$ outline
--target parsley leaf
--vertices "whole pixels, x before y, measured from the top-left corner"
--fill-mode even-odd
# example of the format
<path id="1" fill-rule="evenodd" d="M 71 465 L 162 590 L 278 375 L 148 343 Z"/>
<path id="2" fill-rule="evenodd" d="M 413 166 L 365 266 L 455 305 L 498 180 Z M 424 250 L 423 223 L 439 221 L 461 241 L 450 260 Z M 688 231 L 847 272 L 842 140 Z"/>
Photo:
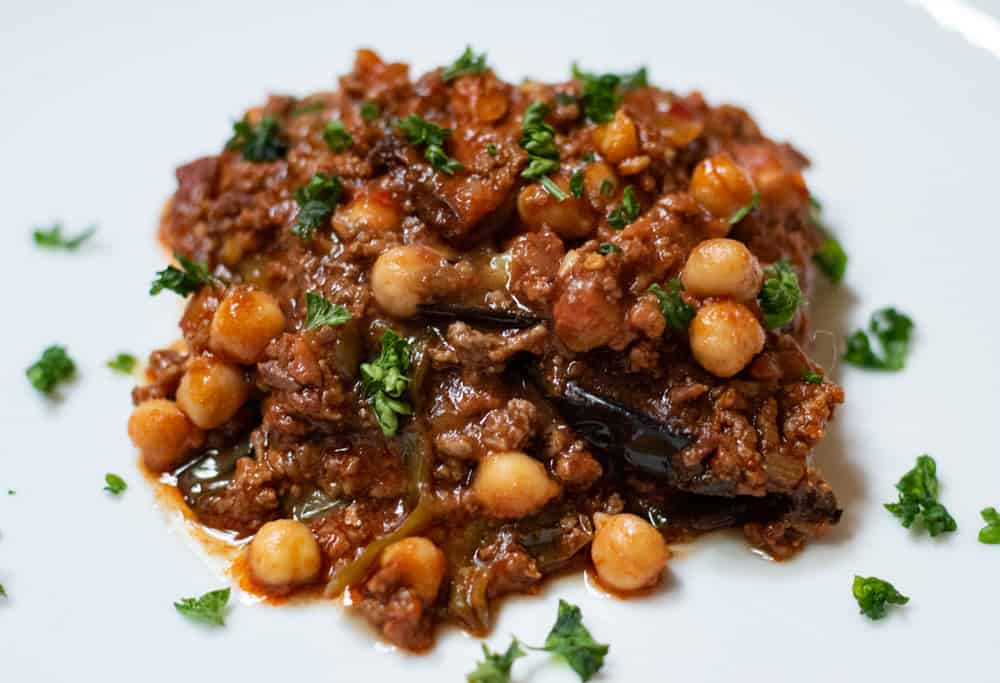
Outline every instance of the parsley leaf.
<path id="1" fill-rule="evenodd" d="M 360 114 L 363 120 L 370 122 L 377 118 L 381 112 L 380 106 L 375 101 L 365 101 L 360 108 Z"/>
<path id="2" fill-rule="evenodd" d="M 823 383 L 823 376 L 810 370 L 804 373 L 803 377 L 803 381 L 809 384 L 814 384 L 818 385 Z"/>
<path id="3" fill-rule="evenodd" d="M 342 121 L 334 119 L 327 122 L 323 132 L 323 138 L 329 148 L 334 152 L 339 153 L 345 150 L 353 144 L 353 137 L 346 129 Z"/>
<path id="4" fill-rule="evenodd" d="M 270 116 L 264 116 L 257 125 L 251 125 L 245 116 L 243 120 L 233 123 L 233 135 L 226 144 L 226 149 L 240 151 L 244 160 L 255 162 L 268 162 L 275 161 L 284 157 L 287 151 L 287 146 L 282 137 L 278 121 Z"/>
<path id="5" fill-rule="evenodd" d="M 582 198 L 584 187 L 584 174 L 582 170 L 578 170 L 571 176 L 569 184 L 570 193 L 577 198 Z"/>
<path id="6" fill-rule="evenodd" d="M 440 127 L 412 113 L 405 119 L 399 121 L 398 126 L 412 145 L 424 149 L 424 158 L 435 168 L 449 175 L 453 175 L 464 168 L 458 161 L 447 156 L 443 148 L 445 142 L 451 135 L 451 129 Z"/>
<path id="7" fill-rule="evenodd" d="M 679 279 L 675 278 L 667 283 L 666 291 L 659 284 L 654 284 L 649 287 L 648 291 L 657 297 L 663 314 L 669 325 L 678 330 L 685 330 L 696 315 L 693 307 L 686 303 L 682 296 L 683 286 Z"/>
<path id="8" fill-rule="evenodd" d="M 644 87 L 648 84 L 647 69 L 643 67 L 634 72 L 620 75 L 610 73 L 598 74 L 581 71 L 576 64 L 572 64 L 572 77 L 582 83 L 582 102 L 585 116 L 594 123 L 604 123 L 611 120 L 620 102 L 621 91 L 633 88 Z"/>
<path id="9" fill-rule="evenodd" d="M 105 485 L 104 490 L 116 496 L 120 494 L 127 489 L 127 484 L 121 477 L 113 473 L 107 473 L 105 476 Z"/>
<path id="10" fill-rule="evenodd" d="M 978 537 L 979 542 L 985 544 L 1000 544 L 1000 513 L 993 507 L 989 507 L 982 510 L 980 514 L 986 524 L 979 532 Z"/>
<path id="11" fill-rule="evenodd" d="M 896 485 L 899 495 L 898 502 L 884 504 L 885 508 L 901 520 L 902 525 L 908 529 L 918 518 L 932 537 L 944 532 L 954 532 L 957 528 L 957 524 L 944 506 L 938 502 L 938 483 L 936 475 L 936 461 L 928 455 L 924 454 L 917 458 L 915 467 L 905 474 Z"/>
<path id="12" fill-rule="evenodd" d="M 306 185 L 297 189 L 294 194 L 294 198 L 299 207 L 299 212 L 291 232 L 304 240 L 310 240 L 318 228 L 329 218 L 340 199 L 342 191 L 341 183 L 338 177 L 317 173 L 312 176 Z"/>
<path id="13" fill-rule="evenodd" d="M 496 144 L 487 144 L 486 150 L 489 155 L 495 157 L 498 155 L 499 150 Z"/>
<path id="14" fill-rule="evenodd" d="M 149 291 L 150 296 L 157 295 L 165 289 L 184 297 L 199 289 L 202 285 L 214 283 L 218 281 L 209 271 L 205 264 L 188 259 L 174 251 L 174 258 L 180 263 L 181 269 L 171 265 L 163 270 L 157 272 Z"/>
<path id="15" fill-rule="evenodd" d="M 893 307 L 877 310 L 872 316 L 869 325 L 869 330 L 879 342 L 883 352 L 881 357 L 872 350 L 870 338 L 864 330 L 857 330 L 848 338 L 847 349 L 844 355 L 846 361 L 857 366 L 870 369 L 897 371 L 904 367 L 914 325 L 913 320 Z"/>
<path id="16" fill-rule="evenodd" d="M 510 683 L 510 673 L 512 665 L 515 659 L 526 656 L 515 637 L 504 654 L 492 653 L 485 644 L 482 645 L 483 659 L 477 663 L 476 669 L 467 675 L 467 683 Z"/>
<path id="17" fill-rule="evenodd" d="M 67 355 L 65 347 L 54 345 L 45 349 L 41 355 L 40 359 L 27 368 L 26 374 L 29 381 L 35 389 L 44 394 L 50 395 L 57 385 L 72 378 L 75 373 L 76 367 L 74 361 Z"/>
<path id="18" fill-rule="evenodd" d="M 449 82 L 461 76 L 479 74 L 484 73 L 488 68 L 486 62 L 486 53 L 476 55 L 472 50 L 471 46 L 467 46 L 465 50 L 458 59 L 457 59 L 441 73 L 441 78 L 443 82 Z"/>
<path id="19" fill-rule="evenodd" d="M 397 433 L 399 425 L 398 415 L 411 415 L 412 411 L 409 405 L 402 399 L 407 389 L 409 381 L 407 374 L 410 364 L 410 351 L 408 342 L 391 330 L 387 330 L 382 335 L 380 356 L 372 363 L 363 363 L 360 367 L 362 385 L 366 395 L 372 398 L 376 419 L 385 436 L 390 437 Z"/>
<path id="20" fill-rule="evenodd" d="M 637 218 L 641 212 L 641 208 L 635 197 L 633 186 L 629 185 L 624 190 L 621 204 L 615 209 L 608 214 L 607 219 L 610 226 L 616 229 L 622 229 Z"/>
<path id="21" fill-rule="evenodd" d="M 741 221 L 759 206 L 760 198 L 759 192 L 754 192 L 749 203 L 737 209 L 729 219 L 728 223 L 731 225 L 735 225 Z"/>
<path id="22" fill-rule="evenodd" d="M 555 140 L 555 129 L 544 121 L 550 108 L 537 99 L 525 110 L 522 121 L 522 136 L 519 145 L 528 152 L 529 164 L 521 173 L 522 177 L 529 179 L 537 179 L 542 178 L 541 183 L 546 190 L 561 202 L 568 196 L 550 180 L 546 183 L 544 177 L 558 169 L 560 156 Z"/>
<path id="23" fill-rule="evenodd" d="M 541 186 L 553 197 L 558 201 L 563 201 L 570 196 L 560 188 L 556 182 L 547 176 L 543 176 L 540 181 Z"/>
<path id="24" fill-rule="evenodd" d="M 606 256 L 614 252 L 621 253 L 622 249 L 616 245 L 609 242 L 604 242 L 606 243 L 601 243 L 598 249 L 598 253 L 602 255 Z"/>
<path id="25" fill-rule="evenodd" d="M 764 315 L 764 326 L 768 329 L 774 329 L 786 326 L 793 320 L 802 300 L 802 295 L 796 273 L 790 265 L 783 261 L 779 261 L 766 268 L 764 272 L 766 278 L 759 296 L 760 305 Z"/>
<path id="26" fill-rule="evenodd" d="M 349 311 L 342 305 L 332 303 L 320 295 L 308 291 L 305 296 L 307 307 L 305 331 L 309 331 L 325 325 L 333 326 L 342 324 L 349 320 L 351 316 Z"/>
<path id="27" fill-rule="evenodd" d="M 832 237 L 826 239 L 813 256 L 813 260 L 828 279 L 835 283 L 841 282 L 846 272 L 848 257 L 839 241 Z"/>
<path id="28" fill-rule="evenodd" d="M 543 649 L 563 657 L 584 682 L 589 680 L 603 665 L 609 646 L 595 641 L 582 622 L 582 615 L 579 608 L 560 599 L 557 619 L 546 639 Z"/>
<path id="29" fill-rule="evenodd" d="M 131 374 L 134 370 L 137 363 L 137 359 L 134 355 L 127 353 L 119 353 L 113 358 L 107 361 L 107 367 L 117 372 L 124 374 Z"/>
<path id="30" fill-rule="evenodd" d="M 863 577 L 855 575 L 853 583 L 852 592 L 860 607 L 861 612 L 874 621 L 885 617 L 887 604 L 904 605 L 909 601 L 909 597 L 902 595 L 891 583 L 875 577 Z"/>
<path id="31" fill-rule="evenodd" d="M 0 584 L 0 597 L 7 598 L 8 596 L 4 587 L 3 584 Z"/>
<path id="32" fill-rule="evenodd" d="M 67 237 L 62 234 L 63 224 L 57 223 L 52 225 L 49 229 L 35 229 L 33 233 L 33 238 L 36 245 L 42 247 L 52 249 L 63 249 L 69 251 L 74 251 L 95 234 L 97 230 L 97 226 L 91 226 L 82 232 L 73 237 Z"/>
<path id="33" fill-rule="evenodd" d="M 603 179 L 599 187 L 600 194 L 605 196 L 609 196 L 613 193 L 614 189 L 614 183 L 608 179 Z"/>
<path id="34" fill-rule="evenodd" d="M 177 611 L 189 619 L 213 625 L 223 626 L 226 607 L 230 597 L 230 588 L 226 588 L 209 592 L 197 598 L 184 598 L 174 604 Z"/>

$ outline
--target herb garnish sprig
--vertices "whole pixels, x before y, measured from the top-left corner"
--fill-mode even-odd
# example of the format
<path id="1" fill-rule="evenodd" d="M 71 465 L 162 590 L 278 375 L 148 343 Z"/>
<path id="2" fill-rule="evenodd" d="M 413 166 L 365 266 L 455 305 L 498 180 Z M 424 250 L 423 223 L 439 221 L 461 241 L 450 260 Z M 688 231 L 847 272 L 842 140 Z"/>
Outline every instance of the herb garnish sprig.
<path id="1" fill-rule="evenodd" d="M 933 537 L 943 533 L 956 531 L 957 523 L 947 510 L 938 500 L 938 482 L 936 474 L 936 462 L 931 456 L 924 454 L 917 458 L 915 466 L 900 479 L 896 486 L 899 493 L 899 500 L 894 503 L 887 503 L 883 506 L 899 519 L 904 527 L 908 528 L 916 521 L 920 521 L 929 534 Z"/>
<path id="2" fill-rule="evenodd" d="M 361 364 L 360 369 L 362 385 L 366 395 L 371 397 L 376 419 L 384 435 L 390 438 L 398 432 L 400 415 L 411 415 L 413 410 L 403 398 L 410 380 L 407 375 L 410 365 L 410 348 L 408 342 L 390 329 L 382 334 L 380 355 L 374 362 Z"/>
<path id="3" fill-rule="evenodd" d="M 342 186 L 339 178 L 321 173 L 316 173 L 310 179 L 306 185 L 297 189 L 294 194 L 294 200 L 300 208 L 291 232 L 304 240 L 310 240 L 321 226 L 332 214 L 342 195 Z"/>
<path id="4" fill-rule="evenodd" d="M 287 152 L 287 146 L 282 136 L 280 125 L 273 116 L 265 116 L 256 124 L 251 124 L 246 117 L 240 121 L 233 123 L 233 135 L 226 144 L 226 150 L 239 150 L 244 160 L 254 162 L 271 162 L 283 158 Z"/>
<path id="5" fill-rule="evenodd" d="M 56 223 L 47 229 L 41 228 L 33 230 L 33 240 L 37 246 L 49 249 L 62 249 L 68 251 L 75 251 L 98 231 L 97 225 L 92 225 L 80 233 L 72 237 L 63 235 L 63 224 Z"/>
<path id="6" fill-rule="evenodd" d="M 787 262 L 779 261 L 765 268 L 765 281 L 759 296 L 760 307 L 764 314 L 763 322 L 766 329 L 774 329 L 786 326 L 793 320 L 802 300 L 802 295 L 797 276 L 793 268 Z"/>
<path id="7" fill-rule="evenodd" d="M 415 114 L 412 114 L 398 123 L 398 127 L 405 135 L 409 143 L 424 150 L 424 158 L 435 168 L 448 175 L 452 175 L 464 169 L 463 165 L 455 159 L 448 157 L 444 150 L 444 144 L 451 135 L 451 130 L 438 126 Z"/>
<path id="8" fill-rule="evenodd" d="M 208 592 L 197 598 L 184 598 L 174 603 L 175 609 L 180 613 L 191 620 L 217 626 L 223 626 L 226 609 L 230 596 L 230 588 L 222 589 Z"/>
<path id="9" fill-rule="evenodd" d="M 632 88 L 644 87 L 648 85 L 647 69 L 643 66 L 634 72 L 619 75 L 611 73 L 599 74 L 581 71 L 577 65 L 572 64 L 572 77 L 581 83 L 582 89 L 581 99 L 585 116 L 591 121 L 597 123 L 606 123 L 612 119 L 621 99 L 622 92 Z"/>
<path id="10" fill-rule="evenodd" d="M 29 366 L 26 371 L 27 378 L 34 388 L 46 395 L 51 395 L 58 385 L 71 379 L 75 375 L 76 365 L 67 353 L 65 346 L 53 345 L 46 348 L 42 353 L 38 361 Z"/>
<path id="11" fill-rule="evenodd" d="M 485 73 L 488 69 L 486 62 L 487 53 L 475 54 L 470 46 L 467 46 L 463 53 L 450 65 L 441 73 L 441 79 L 446 83 L 465 75 L 473 75 Z"/>
<path id="12" fill-rule="evenodd" d="M 868 369 L 895 371 L 903 369 L 909 351 L 914 324 L 911 318 L 891 306 L 877 311 L 872 315 L 867 332 L 861 329 L 855 331 L 848 339 L 844 360 L 854 365 Z M 878 340 L 882 351 L 881 356 L 873 350 L 868 331 Z"/>
<path id="13" fill-rule="evenodd" d="M 852 592 L 859 605 L 861 612 L 874 621 L 883 618 L 887 612 L 887 605 L 904 605 L 909 602 L 909 597 L 902 594 L 890 583 L 876 577 L 867 577 L 855 576 L 852 587 Z"/>
<path id="14" fill-rule="evenodd" d="M 158 295 L 163 290 L 172 291 L 182 297 L 186 297 L 206 284 L 216 285 L 220 282 L 219 278 L 212 275 L 206 264 L 189 259 L 174 251 L 174 257 L 180 265 L 180 269 L 172 265 L 162 270 L 157 272 L 149 291 L 150 296 Z"/>

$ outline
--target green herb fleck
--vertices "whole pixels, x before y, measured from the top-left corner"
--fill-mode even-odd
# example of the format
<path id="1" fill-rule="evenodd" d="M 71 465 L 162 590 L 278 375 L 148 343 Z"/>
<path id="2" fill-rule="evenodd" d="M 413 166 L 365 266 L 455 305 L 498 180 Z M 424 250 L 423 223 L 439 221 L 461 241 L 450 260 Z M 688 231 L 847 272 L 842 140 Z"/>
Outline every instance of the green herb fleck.
<path id="1" fill-rule="evenodd" d="M 440 127 L 414 114 L 412 114 L 397 124 L 412 145 L 424 149 L 424 158 L 435 168 L 449 175 L 453 175 L 464 168 L 458 161 L 447 156 L 443 148 L 445 142 L 452 134 L 450 129 Z"/>
<path id="2" fill-rule="evenodd" d="M 760 195 L 758 192 L 754 192 L 749 203 L 737 209 L 729 219 L 729 225 L 735 225 L 741 221 L 759 206 L 760 199 Z"/>
<path id="3" fill-rule="evenodd" d="M 49 395 L 53 392 L 57 385 L 72 378 L 75 373 L 76 367 L 72 359 L 67 355 L 65 347 L 53 345 L 43 351 L 38 361 L 28 367 L 26 374 L 29 381 L 35 389 L 44 394 Z"/>
<path id="4" fill-rule="evenodd" d="M 8 596 L 6 591 L 2 583 L 0 583 L 0 597 L 7 598 Z"/>
<path id="5" fill-rule="evenodd" d="M 174 604 L 177 611 L 189 619 L 213 625 L 223 626 L 225 613 L 230 596 L 230 589 L 226 588 L 209 592 L 197 598 L 184 598 Z"/>
<path id="6" fill-rule="evenodd" d="M 295 191 L 294 198 L 299 207 L 299 211 L 291 232 L 305 240 L 311 240 L 315 232 L 331 215 L 342 194 L 342 187 L 339 178 L 321 173 L 317 173 L 312 176 L 307 184 Z"/>
<path id="7" fill-rule="evenodd" d="M 13 489 L 8 489 L 7 491 L 7 495 L 12 496 L 16 494 L 16 491 Z"/>
<path id="8" fill-rule="evenodd" d="M 606 196 L 610 196 L 614 191 L 614 183 L 609 179 L 603 179 L 599 187 L 599 191 L 601 195 Z"/>
<path id="9" fill-rule="evenodd" d="M 848 362 L 863 368 L 880 370 L 897 371 L 903 369 L 908 354 L 914 324 L 911 318 L 892 307 L 877 310 L 872 316 L 869 325 L 869 331 L 878 340 L 882 350 L 881 357 L 874 352 L 868 333 L 861 329 L 857 330 L 849 337 L 844 358 Z"/>
<path id="10" fill-rule="evenodd" d="M 635 197 L 633 186 L 629 185 L 624 190 L 621 204 L 615 209 L 608 214 L 607 219 L 610 226 L 620 230 L 640 216 L 641 208 Z"/>
<path id="11" fill-rule="evenodd" d="M 411 415 L 412 411 L 409 405 L 403 400 L 409 381 L 407 374 L 410 364 L 410 351 L 408 342 L 390 330 L 383 332 L 381 343 L 381 351 L 379 357 L 372 363 L 363 363 L 360 367 L 362 385 L 366 395 L 372 398 L 376 419 L 385 436 L 390 437 L 397 433 L 399 425 L 399 415 Z"/>
<path id="12" fill-rule="evenodd" d="M 944 506 L 938 502 L 938 483 L 936 475 L 936 461 L 927 454 L 918 457 L 915 466 L 900 479 L 896 486 L 899 493 L 899 500 L 895 503 L 888 503 L 884 505 L 887 510 L 900 519 L 903 526 L 908 529 L 918 519 L 932 537 L 945 532 L 954 532 L 957 528 L 957 524 Z"/>
<path id="13" fill-rule="evenodd" d="M 578 170 L 571 176 L 569 184 L 570 193 L 577 198 L 582 198 L 584 187 L 584 174 L 582 170 Z"/>
<path id="14" fill-rule="evenodd" d="M 543 176 L 540 180 L 541 186 L 552 196 L 558 201 L 563 201 L 570 196 L 565 192 L 548 176 Z"/>
<path id="15" fill-rule="evenodd" d="M 106 473 L 105 478 L 105 485 L 104 490 L 115 496 L 119 495 L 127 489 L 127 484 L 121 477 L 113 473 Z"/>
<path id="16" fill-rule="evenodd" d="M 620 75 L 610 73 L 598 74 L 581 71 L 575 63 L 572 67 L 572 74 L 574 79 L 580 81 L 582 85 L 582 95 L 581 99 L 585 116 L 590 120 L 596 123 L 604 123 L 611 120 L 620 102 L 622 91 L 632 88 L 644 87 L 648 84 L 647 69 L 643 67 L 634 72 Z"/>
<path id="17" fill-rule="evenodd" d="M 182 267 L 179 269 L 172 265 L 162 270 L 157 272 L 149 291 L 150 296 L 157 295 L 164 290 L 170 290 L 183 297 L 187 296 L 206 284 L 213 284 L 219 281 L 209 271 L 205 264 L 188 259 L 176 252 L 174 257 Z"/>
<path id="18" fill-rule="evenodd" d="M 557 619 L 546 639 L 543 649 L 564 658 L 570 666 L 579 676 L 582 681 L 588 681 L 603 665 L 605 657 L 609 650 L 609 646 L 595 641 L 582 622 L 582 615 L 579 608 L 560 599 Z"/>
<path id="19" fill-rule="evenodd" d="M 657 284 L 651 285 L 648 291 L 656 296 L 659 302 L 663 315 L 670 326 L 678 330 L 685 330 L 696 315 L 693 307 L 686 303 L 682 296 L 683 286 L 679 279 L 675 278 L 668 282 L 666 290 Z"/>
<path id="20" fill-rule="evenodd" d="M 316 113 L 318 113 L 324 110 L 326 105 L 321 101 L 314 101 L 302 104 L 292 111 L 291 114 L 294 117 Z"/>
<path id="21" fill-rule="evenodd" d="M 560 156 L 555 140 L 555 131 L 553 127 L 545 123 L 545 117 L 550 109 L 540 101 L 534 101 L 525 111 L 522 121 L 522 136 L 519 145 L 528 152 L 529 164 L 521 174 L 523 178 L 534 179 L 541 178 L 558 169 Z"/>
<path id="22" fill-rule="evenodd" d="M 499 152 L 497 145 L 491 143 L 487 145 L 487 153 L 491 156 L 496 157 Z"/>
<path id="23" fill-rule="evenodd" d="M 334 119 L 327 122 L 323 132 L 323 138 L 327 145 L 333 152 L 338 153 L 342 152 L 348 148 L 353 144 L 353 139 L 350 133 L 346 129 L 342 121 Z"/>
<path id="24" fill-rule="evenodd" d="M 320 295 L 308 291 L 305 296 L 307 306 L 305 331 L 309 331 L 325 325 L 335 326 L 343 324 L 351 318 L 350 312 L 342 305 L 332 303 Z"/>
<path id="25" fill-rule="evenodd" d="M 441 79 L 447 83 L 461 76 L 479 74 L 486 72 L 488 68 L 486 62 L 486 53 L 476 55 L 472 50 L 471 46 L 467 46 L 464 52 L 449 66 L 442 72 Z"/>
<path id="26" fill-rule="evenodd" d="M 987 544 L 1000 544 L 1000 513 L 993 507 L 989 507 L 981 510 L 981 516 L 986 524 L 978 533 L 978 539 L 980 543 Z"/>
<path id="27" fill-rule="evenodd" d="M 809 384 L 813 384 L 817 385 L 823 383 L 823 376 L 810 370 L 805 372 L 803 376 L 803 381 Z"/>
<path id="28" fill-rule="evenodd" d="M 271 162 L 283 158 L 287 151 L 287 146 L 282 138 L 279 122 L 271 116 L 264 116 L 257 125 L 251 125 L 246 117 L 242 120 L 233 124 L 233 135 L 227 143 L 226 148 L 230 150 L 239 150 L 244 160 L 255 162 Z"/>
<path id="29" fill-rule="evenodd" d="M 618 253 L 622 252 L 621 248 L 614 244 L 609 242 L 604 242 L 606 243 L 601 243 L 598 249 L 598 253 L 602 255 L 606 256 L 613 252 Z"/>
<path id="30" fill-rule="evenodd" d="M 556 94 L 556 103 L 559 105 L 571 105 L 576 103 L 577 101 L 576 97 L 570 93 L 560 92 Z"/>
<path id="31" fill-rule="evenodd" d="M 841 282 L 846 272 L 848 257 L 839 241 L 832 237 L 826 239 L 813 256 L 813 260 L 828 279 L 835 283 Z"/>
<path id="32" fill-rule="evenodd" d="M 107 361 L 107 367 L 117 372 L 124 374 L 131 374 L 134 370 L 138 361 L 134 355 L 127 353 L 119 353 L 114 357 Z"/>
<path id="33" fill-rule="evenodd" d="M 375 101 L 365 101 L 360 107 L 360 114 L 363 120 L 370 122 L 377 118 L 381 112 L 380 106 Z"/>
<path id="34" fill-rule="evenodd" d="M 886 614 L 886 604 L 904 605 L 909 601 L 908 597 L 901 594 L 891 583 L 875 577 L 867 577 L 855 576 L 853 581 L 852 592 L 860 607 L 861 612 L 873 620 L 882 619 Z"/>
<path id="35" fill-rule="evenodd" d="M 588 164 L 594 162 L 596 159 L 596 155 L 593 151 L 585 153 L 581 157 L 581 161 Z"/>
<path id="36" fill-rule="evenodd" d="M 467 683 L 510 683 L 510 674 L 512 665 L 515 659 L 525 656 L 525 653 L 516 639 L 513 639 L 505 654 L 491 652 L 485 644 L 482 645 L 483 659 L 477 663 L 476 669 L 467 675 Z"/>
<path id="37" fill-rule="evenodd" d="M 93 236 L 97 230 L 97 226 L 91 226 L 82 232 L 73 237 L 67 237 L 62 234 L 63 226 L 61 223 L 57 223 L 46 229 L 35 229 L 33 232 L 33 238 L 36 245 L 44 248 L 53 249 L 63 249 L 69 251 L 75 251 L 87 240 Z"/>
<path id="38" fill-rule="evenodd" d="M 765 281 L 759 296 L 760 305 L 764 315 L 764 326 L 768 329 L 774 329 L 786 326 L 793 320 L 802 300 L 802 295 L 796 273 L 790 265 L 783 261 L 779 261 L 766 268 L 764 272 L 765 276 Z"/>

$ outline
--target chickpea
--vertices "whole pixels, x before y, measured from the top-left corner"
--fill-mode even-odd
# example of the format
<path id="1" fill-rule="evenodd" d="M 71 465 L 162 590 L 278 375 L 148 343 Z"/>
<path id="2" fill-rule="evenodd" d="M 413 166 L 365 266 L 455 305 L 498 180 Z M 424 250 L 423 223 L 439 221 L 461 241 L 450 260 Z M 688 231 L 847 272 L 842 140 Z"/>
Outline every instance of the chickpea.
<path id="1" fill-rule="evenodd" d="M 248 398 L 249 388 L 241 371 L 232 366 L 210 358 L 197 358 L 192 361 L 180 381 L 176 394 L 177 405 L 190 419 L 194 424 L 203 429 L 212 429 L 223 424 L 232 418 Z"/>
<path id="2" fill-rule="evenodd" d="M 224 298 L 213 316 L 210 328 L 209 348 L 218 353 L 228 356 L 241 363 L 257 363 L 269 342 L 285 329 L 285 317 L 276 299 L 266 292 L 239 288 Z"/>
<path id="3" fill-rule="evenodd" d="M 625 113 L 623 109 L 619 108 L 613 120 L 595 129 L 593 133 L 593 141 L 604 158 L 612 164 L 616 164 L 637 154 L 639 150 L 639 143 L 637 129 L 631 118 Z"/>
<path id="4" fill-rule="evenodd" d="M 446 570 L 446 560 L 444 554 L 433 542 L 423 537 L 409 537 L 393 543 L 384 549 L 380 557 L 380 569 L 392 568 L 408 586 L 426 603 L 434 602 L 437 595 Z"/>
<path id="5" fill-rule="evenodd" d="M 396 247 L 385 252 L 379 256 L 372 268 L 371 275 L 371 284 L 374 297 L 381 308 L 393 317 L 406 318 L 415 316 L 419 304 L 427 302 L 431 296 L 434 276 L 446 267 L 446 262 L 438 252 L 426 246 L 411 245 Z"/>
<path id="6" fill-rule="evenodd" d="M 478 464 L 471 487 L 472 495 L 489 514 L 501 518 L 520 518 L 535 513 L 560 493 L 560 486 L 550 479 L 543 464 L 523 452 L 509 451 L 490 454 Z"/>
<path id="7" fill-rule="evenodd" d="M 128 423 L 128 433 L 132 442 L 140 451 L 146 467 L 155 472 L 162 472 L 174 469 L 181 461 L 186 452 L 197 444 L 200 438 L 200 432 L 174 402 L 166 399 L 154 399 L 142 403 L 134 409 Z"/>
<path id="8" fill-rule="evenodd" d="M 523 222 L 532 229 L 540 229 L 548 227 L 561 237 L 569 239 L 583 238 L 591 234 L 596 226 L 596 218 L 583 201 L 571 195 L 561 201 L 552 196 L 540 184 L 532 184 L 525 187 L 518 196 L 518 212 Z M 568 182 L 559 182 L 560 187 L 568 193 Z"/>
<path id="9" fill-rule="evenodd" d="M 623 514 L 607 515 L 599 513 L 594 516 L 596 530 L 591 547 L 591 556 L 597 575 L 601 582 L 611 589 L 624 592 L 636 590 L 657 584 L 671 554 L 661 534 L 648 522 L 633 514 Z"/>
<path id="10" fill-rule="evenodd" d="M 689 341 L 693 355 L 700 365 L 717 377 L 728 378 L 740 372 L 763 348 L 765 341 L 765 333 L 757 318 L 744 305 L 725 300 L 720 300 L 703 305 L 698 311 L 689 328 Z"/>
<path id="11" fill-rule="evenodd" d="M 364 232 L 370 232 L 381 234 L 394 230 L 400 225 L 402 218 L 396 206 L 388 199 L 384 199 L 378 195 L 362 194 L 338 211 L 333 217 L 332 224 L 335 231 L 341 239 L 349 240 L 359 233 Z"/>
<path id="12" fill-rule="evenodd" d="M 753 196 L 754 186 L 749 174 L 726 153 L 721 153 L 705 159 L 696 167 L 691 180 L 690 191 L 697 202 L 718 218 L 728 219 L 742 207 L 750 203 Z"/>
<path id="13" fill-rule="evenodd" d="M 249 546 L 248 555 L 248 566 L 252 579 L 259 584 L 273 590 L 285 590 L 314 581 L 319 575 L 322 565 L 321 549 L 309 528 L 301 522 L 290 519 L 281 519 L 266 523 L 258 530 Z"/>
<path id="14" fill-rule="evenodd" d="M 719 296 L 728 296 L 740 301 L 748 300 L 756 297 L 762 285 L 763 275 L 762 269 L 756 257 L 742 242 L 724 238 L 704 240 L 694 248 L 688 257 L 681 277 L 685 290 L 693 296 L 700 298 Z"/>

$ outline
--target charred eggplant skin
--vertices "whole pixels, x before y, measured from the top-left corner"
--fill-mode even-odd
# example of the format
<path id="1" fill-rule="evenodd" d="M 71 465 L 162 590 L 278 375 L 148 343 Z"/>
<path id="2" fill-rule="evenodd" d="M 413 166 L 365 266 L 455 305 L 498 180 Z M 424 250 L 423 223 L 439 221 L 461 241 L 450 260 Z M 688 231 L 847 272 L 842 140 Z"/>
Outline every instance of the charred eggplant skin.
<path id="1" fill-rule="evenodd" d="M 423 304 L 417 307 L 419 316 L 429 322 L 436 323 L 447 323 L 459 321 L 475 326 L 520 329 L 533 327 L 544 321 L 526 312 L 508 311 L 478 307 L 466 307 L 461 305 L 441 302 L 437 303 Z"/>

